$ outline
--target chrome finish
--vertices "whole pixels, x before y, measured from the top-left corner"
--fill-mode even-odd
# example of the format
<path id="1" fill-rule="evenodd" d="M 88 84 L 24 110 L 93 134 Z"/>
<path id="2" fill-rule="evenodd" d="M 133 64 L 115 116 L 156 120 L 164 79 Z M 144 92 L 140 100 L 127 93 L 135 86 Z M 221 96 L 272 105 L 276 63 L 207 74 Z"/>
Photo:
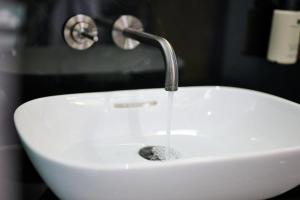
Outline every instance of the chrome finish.
<path id="1" fill-rule="evenodd" d="M 113 25 L 112 36 L 112 38 L 115 44 L 119 47 L 126 50 L 133 49 L 139 45 L 140 44 L 139 41 L 133 39 L 129 37 L 126 37 L 121 31 L 127 28 L 131 28 L 135 30 L 142 31 L 143 31 L 143 26 L 140 20 L 137 18 L 133 16 L 128 15 L 124 15 L 117 19 Z"/>
<path id="2" fill-rule="evenodd" d="M 165 39 L 161 37 L 151 34 L 135 30 L 131 28 L 127 28 L 123 30 L 123 34 L 128 37 L 132 38 L 145 43 L 150 44 L 157 47 L 162 51 L 164 58 L 166 68 L 165 83 L 165 89 L 168 91 L 176 91 L 178 88 L 178 68 L 177 59 L 174 51 L 172 47 L 169 42 Z"/>
<path id="3" fill-rule="evenodd" d="M 98 37 L 98 33 L 96 24 L 93 19 L 88 16 L 79 14 L 70 18 L 66 23 L 64 29 L 64 37 L 66 42 L 71 48 L 79 50 L 84 50 L 90 48 L 93 44 L 99 40 Z"/>
<path id="4" fill-rule="evenodd" d="M 140 21 L 136 18 L 131 16 L 125 15 L 119 18 L 114 24 L 113 29 L 113 39 L 117 46 L 124 49 L 133 49 L 138 45 L 137 41 L 145 43 L 158 47 L 162 52 L 164 59 L 166 68 L 165 83 L 165 89 L 168 91 L 176 91 L 178 88 L 178 68 L 177 59 L 174 51 L 170 43 L 164 38 L 151 34 L 144 32 Z"/>

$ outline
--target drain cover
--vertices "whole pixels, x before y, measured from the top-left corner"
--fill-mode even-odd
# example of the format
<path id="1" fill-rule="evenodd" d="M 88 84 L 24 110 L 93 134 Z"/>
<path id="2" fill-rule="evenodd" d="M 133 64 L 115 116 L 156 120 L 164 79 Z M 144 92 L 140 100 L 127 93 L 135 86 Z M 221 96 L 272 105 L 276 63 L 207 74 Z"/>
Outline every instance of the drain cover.
<path id="1" fill-rule="evenodd" d="M 167 147 L 163 146 L 146 146 L 139 150 L 139 155 L 148 160 L 154 161 L 158 161 L 171 160 L 177 159 L 181 156 L 180 155 L 178 152 L 171 148 L 168 149 Z"/>

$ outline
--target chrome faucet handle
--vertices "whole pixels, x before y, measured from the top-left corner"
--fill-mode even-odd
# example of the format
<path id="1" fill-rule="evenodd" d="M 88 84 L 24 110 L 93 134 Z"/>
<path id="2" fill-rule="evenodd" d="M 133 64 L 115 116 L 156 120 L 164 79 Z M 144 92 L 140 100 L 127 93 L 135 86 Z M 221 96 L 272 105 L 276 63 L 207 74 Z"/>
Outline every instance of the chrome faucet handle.
<path id="1" fill-rule="evenodd" d="M 135 17 L 128 15 L 123 15 L 115 21 L 113 25 L 112 38 L 116 45 L 121 48 L 126 50 L 133 49 L 139 45 L 139 41 L 159 48 L 163 55 L 166 68 L 165 83 L 165 89 L 168 91 L 176 91 L 178 88 L 178 68 L 177 59 L 174 51 L 172 46 L 166 39 L 143 31 L 143 26 L 140 20 Z"/>
<path id="2" fill-rule="evenodd" d="M 80 14 L 70 18 L 66 23 L 64 27 L 64 38 L 66 42 L 71 48 L 79 50 L 84 50 L 90 48 L 93 44 L 99 40 L 98 35 L 98 31 L 97 26 L 93 19 L 88 16 Z"/>

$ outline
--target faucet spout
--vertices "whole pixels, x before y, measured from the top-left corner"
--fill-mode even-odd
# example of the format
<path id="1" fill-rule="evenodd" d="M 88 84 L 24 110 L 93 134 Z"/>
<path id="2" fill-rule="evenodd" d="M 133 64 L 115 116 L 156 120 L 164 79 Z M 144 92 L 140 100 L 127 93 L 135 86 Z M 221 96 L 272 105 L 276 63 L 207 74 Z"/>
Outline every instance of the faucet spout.
<path id="1" fill-rule="evenodd" d="M 178 88 L 178 68 L 177 59 L 173 48 L 169 42 L 164 38 L 159 36 L 144 32 L 142 22 L 138 18 L 128 15 L 123 15 L 115 21 L 112 27 L 113 29 L 112 33 L 112 37 L 116 45 L 124 49 L 132 49 L 136 47 L 140 42 L 148 44 L 156 47 L 160 49 L 164 58 L 165 67 L 166 71 L 165 80 L 165 89 L 168 91 L 176 91 Z"/>
<path id="2" fill-rule="evenodd" d="M 178 88 L 178 68 L 177 59 L 173 48 L 169 42 L 164 38 L 151 34 L 141 31 L 136 30 L 132 28 L 125 28 L 122 33 L 126 36 L 144 43 L 152 45 L 160 49 L 163 55 L 165 64 L 166 71 L 165 80 L 165 89 L 168 91 L 176 91 Z"/>

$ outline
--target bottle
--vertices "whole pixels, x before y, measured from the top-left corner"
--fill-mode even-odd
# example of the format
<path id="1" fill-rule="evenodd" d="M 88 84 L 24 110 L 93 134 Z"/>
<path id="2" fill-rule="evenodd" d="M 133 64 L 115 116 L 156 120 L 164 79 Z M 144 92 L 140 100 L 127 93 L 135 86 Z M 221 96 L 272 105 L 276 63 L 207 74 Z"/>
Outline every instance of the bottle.
<path id="1" fill-rule="evenodd" d="M 269 42 L 267 58 L 269 61 L 278 63 L 279 64 L 295 64 L 297 61 L 299 44 L 300 36 L 300 11 L 299 13 L 300 4 L 299 0 L 282 0 L 279 9 L 274 9 L 273 14 L 271 32 Z"/>

